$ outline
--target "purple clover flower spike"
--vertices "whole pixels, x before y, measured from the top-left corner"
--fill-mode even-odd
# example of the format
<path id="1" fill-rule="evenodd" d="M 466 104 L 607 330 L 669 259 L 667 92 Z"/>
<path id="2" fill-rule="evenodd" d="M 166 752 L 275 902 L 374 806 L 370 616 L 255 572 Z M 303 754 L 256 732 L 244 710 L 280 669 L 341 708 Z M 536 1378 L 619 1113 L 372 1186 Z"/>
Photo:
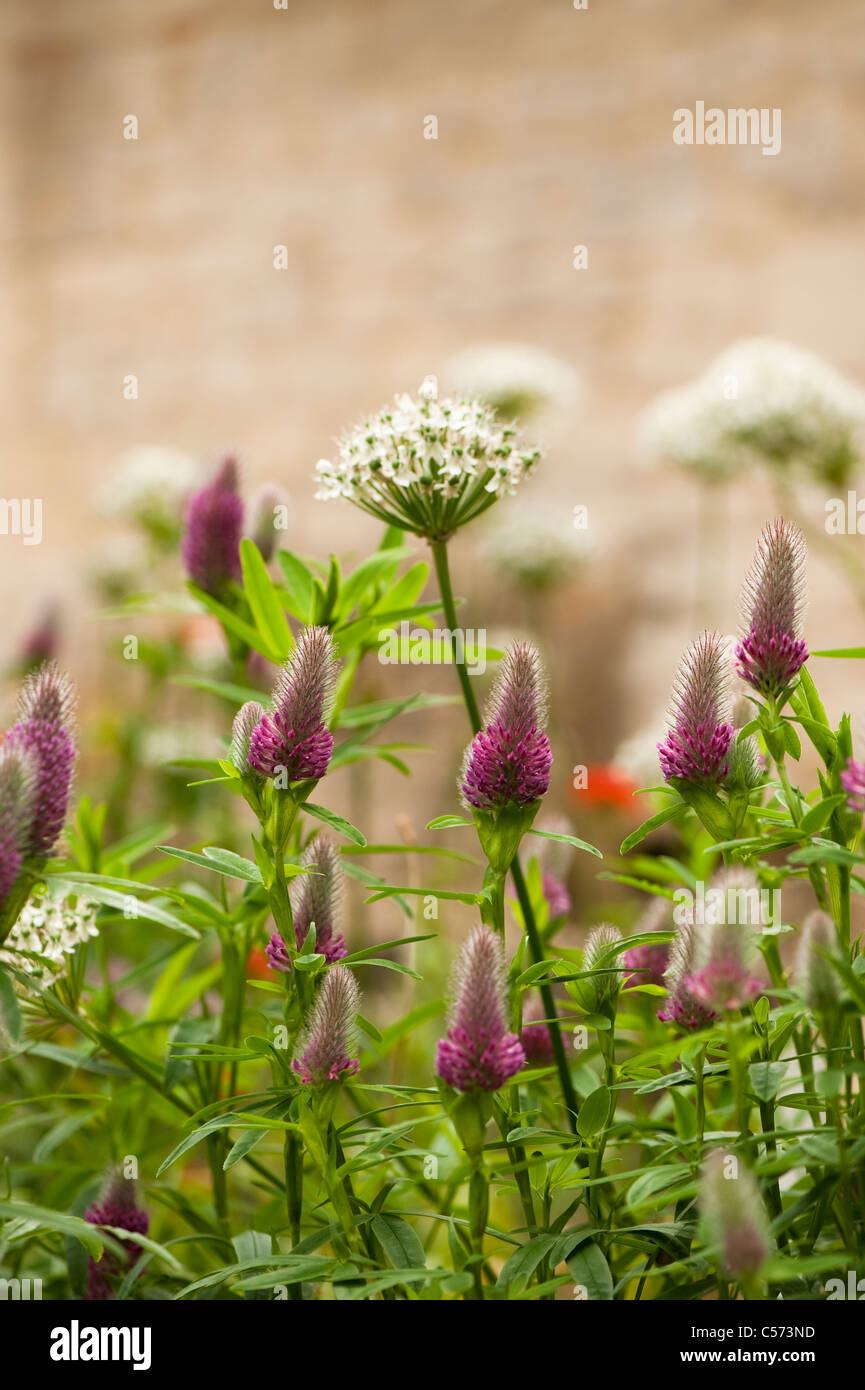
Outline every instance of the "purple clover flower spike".
<path id="1" fill-rule="evenodd" d="M 691 645 L 682 658 L 673 687 L 669 729 L 665 740 L 657 746 L 664 779 L 677 778 L 703 786 L 714 786 L 723 781 L 728 771 L 728 751 L 734 732 L 726 717 L 727 694 L 722 640 L 718 634 L 706 632 Z"/>
<path id="2" fill-rule="evenodd" d="M 186 528 L 182 544 L 182 555 L 189 576 L 198 587 L 208 593 L 219 594 L 231 580 L 240 580 L 242 572 L 239 551 L 244 519 L 243 503 L 237 491 L 238 475 L 236 458 L 228 454 L 224 459 L 213 481 L 190 499 L 187 510 Z"/>
<path id="3" fill-rule="evenodd" d="M 456 1091 L 496 1091 L 521 1069 L 525 1062 L 525 1053 L 519 1038 L 507 1028 L 505 965 L 501 946 L 498 939 L 489 928 L 480 925 L 475 927 L 459 952 L 454 973 L 455 999 L 446 1038 L 438 1041 L 436 1070 L 439 1076 Z"/>
<path id="4" fill-rule="evenodd" d="M 761 533 L 753 561 L 745 579 L 741 599 L 741 609 L 744 633 L 736 648 L 736 668 L 740 676 L 765 697 L 776 699 L 783 695 L 808 657 L 808 649 L 800 634 L 801 618 L 806 592 L 805 568 L 807 553 L 804 537 L 796 525 L 779 517 L 770 522 Z"/>
<path id="5" fill-rule="evenodd" d="M 735 1157 L 717 1149 L 707 1157 L 701 1176 L 699 1202 L 712 1245 L 719 1246 L 721 1262 L 727 1274 L 732 1278 L 757 1273 L 770 1252 L 766 1218 L 757 1186 L 752 1176 Z"/>
<path id="6" fill-rule="evenodd" d="M 117 1174 L 109 1176 L 100 1198 L 85 1213 L 85 1221 L 98 1226 L 113 1226 L 134 1234 L 146 1235 L 149 1228 L 149 1215 L 137 1205 L 135 1183 Z M 141 1252 L 140 1244 L 132 1240 L 122 1242 L 125 1258 L 106 1251 L 98 1263 L 94 1258 L 89 1259 L 86 1298 L 90 1301 L 109 1301 L 114 1297 L 110 1278 L 121 1278 L 134 1266 Z"/>
<path id="7" fill-rule="evenodd" d="M 18 876 L 22 861 L 22 849 L 26 846 L 29 836 L 36 782 L 38 778 L 38 766 L 31 752 L 10 745 L 7 741 L 0 749 L 0 907 L 2 907 Z"/>
<path id="8" fill-rule="evenodd" d="M 352 972 L 346 966 L 334 965 L 326 973 L 313 1007 L 310 1019 L 301 1038 L 298 1055 L 292 1062 L 292 1068 L 303 1083 L 318 1087 L 356 1073 L 360 1063 L 348 1055 L 354 1041 L 355 1021 L 359 1003 L 359 991 Z"/>
<path id="9" fill-rule="evenodd" d="M 291 970 L 291 958 L 284 940 L 279 932 L 275 932 L 271 936 L 265 951 L 269 967 L 274 970 L 288 974 Z"/>
<path id="10" fill-rule="evenodd" d="M 552 1066 L 554 1060 L 552 1040 L 548 1025 L 544 1020 L 546 1016 L 542 1002 L 535 998 L 524 1011 L 520 1039 L 527 1066 L 534 1067 Z"/>
<path id="11" fill-rule="evenodd" d="M 18 704 L 18 720 L 7 733 L 4 747 L 29 755 L 36 770 L 29 827 L 26 838 L 21 845 L 22 852 L 37 857 L 44 857 L 52 853 L 65 821 L 76 754 L 74 731 L 74 690 L 68 678 L 54 663 L 47 663 L 26 679 L 20 693 Z"/>
<path id="12" fill-rule="evenodd" d="M 756 953 L 756 937 L 765 923 L 761 895 L 755 875 L 747 870 L 735 868 L 720 871 L 712 880 L 713 899 L 711 903 L 708 894 L 700 918 L 696 924 L 695 947 L 692 970 L 684 982 L 693 995 L 717 1014 L 742 1008 L 764 988 L 763 982 L 752 974 L 750 964 Z"/>
<path id="13" fill-rule="evenodd" d="M 684 912 L 677 924 L 676 934 L 670 948 L 670 962 L 664 978 L 668 991 L 668 998 L 657 1012 L 659 1021 L 672 1023 L 687 1032 L 696 1031 L 708 1026 L 716 1016 L 715 1011 L 706 1005 L 691 989 L 689 983 L 693 971 L 696 945 L 692 908 Z"/>
<path id="14" fill-rule="evenodd" d="M 571 898 L 566 885 L 554 875 L 550 873 L 544 873 L 542 880 L 542 891 L 548 906 L 550 919 L 565 916 L 570 912 L 572 905 Z"/>
<path id="15" fill-rule="evenodd" d="M 843 790 L 847 793 L 847 804 L 850 809 L 861 814 L 865 814 L 865 764 L 850 758 L 839 776 Z"/>
<path id="16" fill-rule="evenodd" d="M 289 890 L 298 949 L 302 947 L 311 925 L 315 925 L 315 951 L 324 955 L 329 965 L 341 959 L 348 953 L 341 930 L 344 877 L 340 853 L 333 842 L 325 833 L 318 833 L 301 855 L 301 865 L 313 871 L 296 877 Z"/>
<path id="17" fill-rule="evenodd" d="M 326 627 L 310 627 L 302 633 L 292 654 L 279 673 L 273 692 L 273 710 L 264 713 L 250 736 L 248 764 L 263 776 L 272 777 L 283 774 L 289 782 L 321 778 L 326 773 L 333 747 L 333 737 L 325 722 L 331 709 L 338 668 L 331 635 Z"/>
<path id="18" fill-rule="evenodd" d="M 250 701 L 243 705 L 236 715 L 233 723 L 230 753 L 230 760 L 234 767 L 243 775 L 255 775 L 249 764 L 249 755 L 252 733 L 261 720 L 265 713 L 261 703 Z"/>
<path id="19" fill-rule="evenodd" d="M 495 683 L 486 712 L 485 727 L 474 738 L 465 755 L 461 778 L 462 794 L 466 805 L 482 810 L 496 810 L 509 805 L 528 806 L 546 794 L 549 785 L 552 755 L 548 738 L 542 727 L 545 716 L 545 698 L 540 660 L 536 648 L 520 641 L 510 647 Z"/>

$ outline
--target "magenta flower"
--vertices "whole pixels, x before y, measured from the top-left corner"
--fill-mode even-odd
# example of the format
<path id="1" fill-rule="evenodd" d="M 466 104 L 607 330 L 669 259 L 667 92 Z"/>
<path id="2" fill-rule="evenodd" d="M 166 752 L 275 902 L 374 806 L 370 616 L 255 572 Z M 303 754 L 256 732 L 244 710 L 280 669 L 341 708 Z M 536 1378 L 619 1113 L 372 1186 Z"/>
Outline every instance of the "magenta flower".
<path id="1" fill-rule="evenodd" d="M 839 776 L 843 790 L 847 793 L 847 804 L 850 809 L 861 814 L 865 814 L 865 764 L 850 758 Z"/>
<path id="2" fill-rule="evenodd" d="M 10 745 L 8 741 L 0 747 L 0 907 L 2 907 L 18 876 L 30 832 L 35 789 L 38 778 L 38 765 L 32 753 L 27 750 Z"/>
<path id="3" fill-rule="evenodd" d="M 186 529 L 182 544 L 182 555 L 189 576 L 199 588 L 210 594 L 219 594 L 231 580 L 240 580 L 242 572 L 239 551 L 243 527 L 243 504 L 237 490 L 238 471 L 236 459 L 229 454 L 224 459 L 213 481 L 190 499 L 187 510 Z"/>
<path id="4" fill-rule="evenodd" d="M 334 965 L 326 972 L 299 1044 L 298 1054 L 292 1062 L 292 1068 L 303 1083 L 318 1087 L 356 1073 L 360 1063 L 349 1056 L 349 1049 L 353 1046 L 356 1016 L 359 1003 L 359 991 L 352 972 L 346 966 Z"/>
<path id="5" fill-rule="evenodd" d="M 291 901 L 297 949 L 302 948 L 311 926 L 315 926 L 315 950 L 331 964 L 343 958 L 347 953 L 344 937 L 339 929 L 341 923 L 344 876 L 339 851 L 326 834 L 320 832 L 310 843 L 301 855 L 301 864 L 312 871 L 294 878 L 289 892 Z M 271 968 L 285 972 L 291 969 L 290 957 L 281 935 L 274 932 L 266 949 L 267 958 Z"/>
<path id="6" fill-rule="evenodd" d="M 302 633 L 291 656 L 279 672 L 272 696 L 273 709 L 263 714 L 251 734 L 248 756 L 248 765 L 266 777 L 282 776 L 289 782 L 321 778 L 328 769 L 333 746 L 333 736 L 325 723 L 331 708 L 338 667 L 331 635 L 326 627 L 309 627 Z"/>
<path id="7" fill-rule="evenodd" d="M 546 1014 L 541 1000 L 535 998 L 523 1012 L 523 1022 L 520 1035 L 520 1041 L 525 1057 L 525 1064 L 532 1067 L 552 1066 L 554 1059 L 552 1040 L 548 1024 L 544 1021 Z"/>
<path id="8" fill-rule="evenodd" d="M 806 544 L 798 526 L 776 517 L 761 533 L 754 559 L 745 579 L 741 599 L 744 634 L 736 648 L 737 670 L 742 678 L 766 697 L 777 699 L 783 695 L 808 657 L 807 647 L 800 634 L 801 616 L 804 605 L 806 584 L 805 574 Z"/>
<path id="9" fill-rule="evenodd" d="M 623 954 L 623 966 L 633 972 L 623 983 L 624 988 L 647 984 L 665 986 L 665 975 L 669 962 L 669 946 L 664 944 L 645 944 L 630 949 Z"/>
<path id="10" fill-rule="evenodd" d="M 544 795 L 549 785 L 552 755 L 548 738 L 542 727 L 545 715 L 545 702 L 540 661 L 537 651 L 529 643 L 517 642 L 510 647 L 494 685 L 486 712 L 485 727 L 474 738 L 466 753 L 461 778 L 463 799 L 468 806 L 483 810 L 496 810 L 506 806 L 529 806 Z"/>
<path id="11" fill-rule="evenodd" d="M 460 1092 L 481 1090 L 494 1092 L 519 1071 L 525 1062 L 525 1054 L 519 1038 L 507 1028 L 507 1003 L 504 956 L 498 939 L 487 926 L 477 925 L 459 952 L 454 973 L 455 997 L 446 1038 L 438 1041 L 436 1073 L 450 1086 Z"/>
<path id="12" fill-rule="evenodd" d="M 4 748 L 28 755 L 35 773 L 29 828 L 21 847 L 24 853 L 41 858 L 52 853 L 65 821 L 76 754 L 74 731 L 74 691 L 68 678 L 54 663 L 46 663 L 24 681 L 18 700 L 18 720 L 7 733 Z"/>
<path id="13" fill-rule="evenodd" d="M 542 879 L 542 891 L 548 905 L 550 920 L 567 914 L 571 911 L 572 902 L 566 885 L 551 873 L 544 873 Z"/>
<path id="14" fill-rule="evenodd" d="M 143 1209 L 137 1206 L 135 1182 L 116 1174 L 109 1176 L 99 1200 L 85 1211 L 85 1220 L 93 1225 L 116 1227 L 134 1234 L 146 1235 L 149 1227 L 149 1217 Z M 111 1280 L 121 1278 L 134 1266 L 141 1252 L 141 1246 L 134 1241 L 121 1241 L 125 1254 L 125 1259 L 106 1250 L 99 1261 L 89 1258 L 86 1299 L 92 1301 L 110 1300 L 114 1297 Z"/>
<path id="15" fill-rule="evenodd" d="M 696 1031 L 709 1025 L 716 1016 L 715 1011 L 693 992 L 690 986 L 694 964 L 696 946 L 693 910 L 686 913 L 682 910 L 670 951 L 670 961 L 664 980 L 668 989 L 668 998 L 657 1012 L 657 1018 L 663 1022 L 670 1022 L 687 1031 Z"/>
<path id="16" fill-rule="evenodd" d="M 719 1247 L 721 1262 L 726 1273 L 733 1278 L 756 1273 L 770 1253 L 766 1218 L 756 1183 L 750 1174 L 733 1155 L 722 1151 L 715 1151 L 706 1158 L 701 1177 L 699 1202 L 711 1243 Z"/>
<path id="17" fill-rule="evenodd" d="M 706 632 L 692 644 L 683 656 L 674 684 L 667 737 L 658 747 L 661 769 L 666 780 L 677 778 L 703 786 L 712 786 L 721 783 L 728 772 L 728 751 L 734 731 L 726 716 L 727 697 L 721 639 L 717 633 Z"/>

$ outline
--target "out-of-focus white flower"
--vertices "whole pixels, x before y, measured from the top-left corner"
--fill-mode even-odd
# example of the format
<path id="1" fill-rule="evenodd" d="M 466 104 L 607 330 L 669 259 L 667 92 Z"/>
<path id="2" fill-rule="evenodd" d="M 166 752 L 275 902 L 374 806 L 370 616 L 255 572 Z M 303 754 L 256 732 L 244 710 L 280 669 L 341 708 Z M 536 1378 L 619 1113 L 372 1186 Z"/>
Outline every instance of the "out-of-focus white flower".
<path id="1" fill-rule="evenodd" d="M 588 530 L 574 528 L 573 517 L 565 503 L 534 501 L 505 512 L 495 526 L 486 533 L 479 544 L 479 554 L 493 569 L 512 575 L 520 584 L 536 589 L 546 589 L 566 578 L 594 552 L 594 543 Z"/>
<path id="2" fill-rule="evenodd" d="M 612 765 L 623 772 L 639 787 L 653 786 L 658 784 L 659 779 L 658 758 L 658 744 L 664 736 L 666 726 L 664 716 L 660 715 L 654 723 L 639 730 L 622 740 L 615 750 L 610 760 Z"/>
<path id="3" fill-rule="evenodd" d="M 337 461 L 321 460 L 317 465 L 318 499 L 345 498 L 385 522 L 433 540 L 444 540 L 458 528 L 487 509 L 497 498 L 512 493 L 540 458 L 539 450 L 520 448 L 514 427 L 500 423 L 489 405 L 478 400 L 439 400 L 436 379 L 428 376 L 416 396 L 398 395 L 393 408 L 385 409 L 340 437 Z"/>
<path id="4" fill-rule="evenodd" d="M 130 450 L 122 456 L 119 468 L 97 494 L 97 506 L 105 516 L 148 525 L 153 521 L 179 520 L 184 499 L 201 483 L 202 471 L 199 462 L 182 451 L 169 446 L 144 446 Z"/>
<path id="5" fill-rule="evenodd" d="M 528 418 L 549 408 L 572 409 L 582 404 L 585 392 L 577 373 L 563 360 L 541 349 L 521 343 L 482 343 L 464 349 L 449 360 L 443 372 L 444 382 L 448 390 L 487 402 L 504 416 Z"/>
<path id="6" fill-rule="evenodd" d="M 70 898 L 58 899 L 46 893 L 35 893 L 24 906 L 18 919 L 5 941 L 0 957 L 29 975 L 41 986 L 49 985 L 63 972 L 66 957 L 74 953 L 79 946 L 98 935 L 95 917 L 99 905 L 78 896 L 73 904 Z"/>
<path id="7" fill-rule="evenodd" d="M 139 755 L 143 766 L 152 769 L 186 774 L 189 770 L 173 766 L 182 760 L 196 755 L 195 746 L 195 729 L 188 724 L 176 723 L 161 723 L 147 727 L 140 744 Z"/>
<path id="8" fill-rule="evenodd" d="M 739 340 L 717 358 L 693 385 L 661 395 L 644 414 L 641 431 L 642 452 L 651 458 L 667 460 L 709 475 L 726 476 L 759 462 L 778 466 L 801 465 L 827 482 L 841 484 L 865 456 L 865 393 L 816 354 L 770 337 Z"/>

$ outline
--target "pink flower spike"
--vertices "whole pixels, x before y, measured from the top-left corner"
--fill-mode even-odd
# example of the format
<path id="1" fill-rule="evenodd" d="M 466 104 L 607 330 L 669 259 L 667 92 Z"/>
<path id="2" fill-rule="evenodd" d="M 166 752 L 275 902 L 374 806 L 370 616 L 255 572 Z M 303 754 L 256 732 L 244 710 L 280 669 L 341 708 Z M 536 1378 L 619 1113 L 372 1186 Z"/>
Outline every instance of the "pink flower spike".
<path id="1" fill-rule="evenodd" d="M 477 925 L 459 952 L 454 973 L 455 997 L 446 1038 L 439 1040 L 437 1052 L 437 1074 L 456 1091 L 463 1092 L 479 1090 L 496 1091 L 523 1067 L 525 1060 L 524 1050 L 516 1034 L 507 1030 L 505 965 L 500 941 L 487 926 Z"/>

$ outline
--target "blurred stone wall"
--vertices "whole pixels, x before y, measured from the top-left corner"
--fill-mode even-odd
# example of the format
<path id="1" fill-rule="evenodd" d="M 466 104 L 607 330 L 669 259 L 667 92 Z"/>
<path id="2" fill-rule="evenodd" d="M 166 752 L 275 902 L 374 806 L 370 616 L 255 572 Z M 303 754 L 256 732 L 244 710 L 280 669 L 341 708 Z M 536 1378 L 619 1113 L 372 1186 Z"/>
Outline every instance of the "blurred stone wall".
<path id="1" fill-rule="evenodd" d="M 813 348 L 865 381 L 861 294 L 865 214 L 865 49 L 859 0 L 590 0 L 584 11 L 565 0 L 289 0 L 285 11 L 266 0 L 81 0 L 64 6 L 7 0 L 0 17 L 2 48 L 2 494 L 44 499 L 44 540 L 38 547 L 0 536 L 4 661 L 47 599 L 63 601 L 67 662 L 86 689 L 100 670 L 83 574 L 111 532 L 92 500 L 127 448 L 166 442 L 202 456 L 235 446 L 250 484 L 274 476 L 288 485 L 294 504 L 293 539 L 305 549 L 361 550 L 377 528 L 343 505 L 314 503 L 311 470 L 341 427 L 442 366 L 454 351 L 477 340 L 524 340 L 557 353 L 582 373 L 588 392 L 582 410 L 552 428 L 548 459 L 530 489 L 589 507 L 598 567 L 556 608 L 555 683 L 574 708 L 574 730 L 597 756 L 664 703 L 674 659 L 695 628 L 696 496 L 691 481 L 635 466 L 635 417 L 654 392 L 686 379 L 738 335 L 769 332 Z M 671 139 L 673 110 L 696 102 L 783 109 L 783 149 L 774 159 L 751 147 L 678 148 Z M 739 574 L 772 501 L 758 477 L 729 497 L 717 517 L 723 563 L 706 617 L 730 629 Z M 861 639 L 861 622 L 833 569 L 820 560 L 812 571 L 811 639 L 826 645 Z M 470 542 L 458 543 L 457 577 L 471 576 Z M 588 246 L 588 269 L 572 268 L 573 245 Z M 138 377 L 138 400 L 123 399 L 126 375 Z M 826 677 L 839 700 L 844 674 L 836 665 Z M 274 246 L 288 247 L 287 269 L 274 269 Z M 438 118 L 438 139 L 422 138 L 427 115 Z M 138 139 L 122 138 L 127 115 L 138 118 Z"/>

